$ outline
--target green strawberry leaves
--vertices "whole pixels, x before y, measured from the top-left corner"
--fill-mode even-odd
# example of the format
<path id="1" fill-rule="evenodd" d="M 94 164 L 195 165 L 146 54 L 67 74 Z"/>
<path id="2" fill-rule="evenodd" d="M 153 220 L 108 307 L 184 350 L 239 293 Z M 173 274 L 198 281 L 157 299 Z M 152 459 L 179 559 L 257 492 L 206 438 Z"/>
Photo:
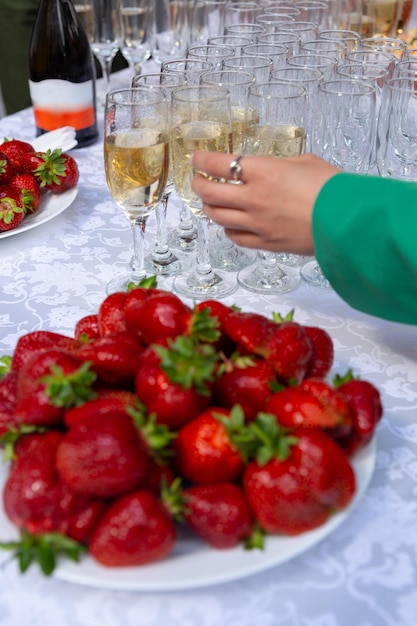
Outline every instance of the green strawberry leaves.
<path id="1" fill-rule="evenodd" d="M 57 557 L 61 554 L 74 561 L 78 562 L 82 553 L 86 552 L 86 548 L 77 542 L 64 535 L 57 533 L 47 533 L 40 535 L 32 535 L 26 531 L 22 531 L 20 541 L 0 542 L 0 548 L 13 551 L 12 557 L 18 560 L 20 570 L 23 574 L 32 564 L 37 563 L 45 576 L 50 576 L 53 572 L 56 566 Z"/>

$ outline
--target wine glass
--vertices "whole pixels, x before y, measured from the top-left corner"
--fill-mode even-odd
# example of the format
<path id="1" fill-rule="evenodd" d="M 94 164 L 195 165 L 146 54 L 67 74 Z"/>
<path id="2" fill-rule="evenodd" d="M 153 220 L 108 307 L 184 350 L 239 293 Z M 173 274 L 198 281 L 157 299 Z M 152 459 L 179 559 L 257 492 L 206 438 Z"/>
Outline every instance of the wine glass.
<path id="1" fill-rule="evenodd" d="M 154 48 L 152 55 L 156 62 L 161 63 L 185 56 L 189 40 L 188 19 L 188 6 L 186 2 L 175 0 L 159 0 L 155 14 L 155 29 Z"/>
<path id="2" fill-rule="evenodd" d="M 182 268 L 182 264 L 169 246 L 166 228 L 168 205 L 169 199 L 174 188 L 171 175 L 168 169 L 168 178 L 165 189 L 160 202 L 155 211 L 156 215 L 157 231 L 155 243 L 151 252 L 145 257 L 145 264 L 147 271 L 158 275 L 171 276 L 177 274 Z M 144 74 L 137 74 L 132 80 L 132 87 L 138 87 L 142 85 L 154 86 L 158 89 L 162 88 L 169 98 L 172 91 L 175 88 L 185 84 L 185 80 L 180 74 L 171 74 L 159 72 Z"/>
<path id="3" fill-rule="evenodd" d="M 402 0 L 393 0 L 392 2 L 388 2 L 385 0 L 364 0 L 363 5 L 363 17 L 368 18 L 372 25 L 372 36 L 389 37 L 395 36 L 397 26 L 401 13 Z"/>
<path id="4" fill-rule="evenodd" d="M 361 80 L 342 78 L 334 80 L 324 81 L 319 84 L 318 90 L 315 123 L 313 130 L 313 140 L 314 152 L 319 156 L 330 163 L 346 171 L 358 173 L 367 173 L 370 167 L 375 144 L 376 95 L 374 86 Z M 313 285 L 327 288 L 331 287 L 315 258 L 305 264 L 300 270 L 302 278 Z"/>
<path id="5" fill-rule="evenodd" d="M 250 23 L 254 23 L 256 18 L 262 11 L 262 7 L 258 2 L 251 0 L 238 1 L 232 0 L 234 1 L 228 1 L 225 6 L 225 27 L 233 24 Z"/>
<path id="6" fill-rule="evenodd" d="M 229 153 L 231 149 L 232 128 L 231 123 L 230 96 L 227 89 L 213 85 L 182 86 L 172 91 L 171 103 L 171 154 L 172 174 L 175 188 L 182 201 L 186 204 L 195 216 L 198 231 L 196 263 L 193 271 L 176 276 L 173 283 L 173 288 L 178 294 L 192 299 L 221 298 L 233 292 L 237 286 L 236 280 L 228 272 L 214 271 L 210 263 L 208 231 L 209 227 L 209 220 L 203 213 L 201 200 L 193 191 L 191 185 L 195 173 L 190 160 L 195 150 L 215 151 Z"/>
<path id="7" fill-rule="evenodd" d="M 91 42 L 91 49 L 98 60 L 100 64 L 105 84 L 105 94 L 110 90 L 110 79 L 112 62 L 121 46 L 120 4 L 120 0 L 93 0 L 93 30 Z"/>
<path id="8" fill-rule="evenodd" d="M 196 0 L 192 3 L 190 22 L 190 45 L 212 43 L 207 40 L 213 37 L 222 36 L 224 30 L 225 14 L 225 8 L 227 0 Z"/>
<path id="9" fill-rule="evenodd" d="M 230 97 L 232 126 L 232 153 L 241 154 L 243 150 L 243 134 L 249 88 L 256 80 L 252 73 L 243 71 L 221 70 L 205 73 L 201 79 L 201 84 L 216 85 L 227 88 Z M 215 230 L 215 234 L 210 247 L 211 260 L 214 267 L 228 271 L 236 271 L 247 265 L 253 261 L 253 252 L 235 245 L 225 234 L 223 228 L 219 226 Z"/>
<path id="10" fill-rule="evenodd" d="M 416 182 L 417 178 L 417 92 L 416 75 L 414 71 L 408 75 L 404 74 L 386 81 L 383 89 L 380 108 L 380 114 L 378 124 L 378 138 L 377 159 L 378 169 L 381 176 L 397 178 Z"/>
<path id="11" fill-rule="evenodd" d="M 104 140 L 104 160 L 107 185 L 114 202 L 125 214 L 129 221 L 132 230 L 135 260 L 131 274 L 113 279 L 107 286 L 107 293 L 118 291 L 125 291 L 130 283 L 138 283 L 146 274 L 144 262 L 144 236 L 147 219 L 160 201 L 166 185 L 169 159 L 168 124 L 167 99 L 164 92 L 147 86 L 111 91 L 106 96 Z"/>
<path id="12" fill-rule="evenodd" d="M 297 156 L 305 151 L 306 134 L 305 129 L 307 102 L 306 92 L 305 88 L 298 84 L 286 82 L 269 82 L 252 85 L 249 89 L 247 111 L 244 134 L 244 155 L 257 155 L 278 157 L 292 157 Z M 256 262 L 239 271 L 237 277 L 238 283 L 247 290 L 257 293 L 269 293 L 280 294 L 296 289 L 300 282 L 300 275 L 298 270 L 280 264 L 276 253 L 259 250 Z M 257 111 L 255 116 L 252 111 Z"/>
<path id="13" fill-rule="evenodd" d="M 168 238 L 169 244 L 172 248 L 186 254 L 195 250 L 196 246 L 197 233 L 191 211 L 185 202 L 181 203 L 180 217 L 178 226 L 170 233 Z M 179 59 L 163 62 L 161 66 L 161 72 L 179 76 L 185 81 L 187 85 L 199 85 L 202 73 L 206 71 L 210 71 L 214 69 L 213 64 L 208 61 L 197 59 L 180 58 Z"/>
<path id="14" fill-rule="evenodd" d="M 120 0 L 120 11 L 122 44 L 121 51 L 124 57 L 128 62 L 133 74 L 140 72 L 141 64 L 150 58 L 154 47 L 154 24 L 155 20 L 154 3 L 149 3 L 148 0 Z"/>

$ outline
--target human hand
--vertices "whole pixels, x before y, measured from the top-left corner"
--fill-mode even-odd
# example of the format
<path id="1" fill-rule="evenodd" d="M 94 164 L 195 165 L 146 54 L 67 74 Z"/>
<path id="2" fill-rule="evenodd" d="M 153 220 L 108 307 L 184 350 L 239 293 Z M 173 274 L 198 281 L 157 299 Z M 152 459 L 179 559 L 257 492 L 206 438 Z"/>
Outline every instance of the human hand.
<path id="1" fill-rule="evenodd" d="M 228 237 L 237 245 L 250 248 L 307 255 L 314 255 L 314 245 L 312 231 L 312 216 L 314 204 L 322 186 L 340 170 L 314 155 L 302 155 L 294 158 L 254 157 L 245 156 L 240 160 L 241 170 L 240 179 L 243 184 L 225 184 L 213 181 L 200 174 L 195 175 L 192 185 L 193 191 L 202 199 L 204 213 L 216 223 L 224 227 Z M 229 167 L 234 155 L 202 151 L 194 153 L 192 160 L 194 169 L 216 178 L 232 179 Z"/>

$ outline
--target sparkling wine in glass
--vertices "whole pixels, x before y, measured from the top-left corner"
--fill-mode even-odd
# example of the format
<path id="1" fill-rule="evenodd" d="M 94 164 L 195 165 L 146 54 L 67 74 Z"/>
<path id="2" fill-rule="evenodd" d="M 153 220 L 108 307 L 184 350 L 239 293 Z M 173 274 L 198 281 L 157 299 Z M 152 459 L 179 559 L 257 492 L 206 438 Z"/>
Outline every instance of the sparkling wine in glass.
<path id="1" fill-rule="evenodd" d="M 121 51 L 123 55 L 128 62 L 133 75 L 139 72 L 142 64 L 150 58 L 154 47 L 155 15 L 155 10 L 154 3 L 151 3 L 146 0 L 120 0 L 121 37 L 122 41 Z"/>
<path id="2" fill-rule="evenodd" d="M 181 199 L 193 214 L 197 225 L 197 253 L 195 266 L 190 272 L 176 276 L 173 285 L 174 290 L 180 295 L 197 300 L 209 298 L 221 298 L 233 292 L 237 286 L 236 280 L 228 273 L 213 269 L 210 262 L 208 230 L 210 221 L 203 213 L 201 199 L 193 192 L 191 184 L 196 173 L 191 164 L 191 156 L 197 150 L 231 153 L 232 129 L 229 91 L 225 88 L 212 85 L 182 86 L 173 90 L 171 100 L 171 132 L 170 139 L 172 174 L 175 188 Z"/>
<path id="3" fill-rule="evenodd" d="M 111 69 L 113 60 L 121 46 L 120 4 L 120 0 L 92 0 L 93 4 L 93 30 L 91 42 L 91 49 L 98 60 L 102 69 L 102 73 L 105 83 L 105 94 L 110 90 L 110 81 Z"/>
<path id="4" fill-rule="evenodd" d="M 128 274 L 114 279 L 107 285 L 107 293 L 118 291 L 125 291 L 130 283 L 139 283 L 146 275 L 144 260 L 144 236 L 146 224 L 149 216 L 161 200 L 166 185 L 169 161 L 169 134 L 166 96 L 163 90 L 143 86 L 108 92 L 106 99 L 105 117 L 104 159 L 107 184 L 111 195 L 117 207 L 123 211 L 129 221 L 132 230 L 135 261 L 132 271 Z"/>

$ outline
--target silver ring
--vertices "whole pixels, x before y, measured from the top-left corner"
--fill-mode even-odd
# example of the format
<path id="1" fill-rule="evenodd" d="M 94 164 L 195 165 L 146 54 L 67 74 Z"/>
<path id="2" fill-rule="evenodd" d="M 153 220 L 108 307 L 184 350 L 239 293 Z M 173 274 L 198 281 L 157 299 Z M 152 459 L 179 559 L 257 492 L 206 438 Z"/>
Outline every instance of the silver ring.
<path id="1" fill-rule="evenodd" d="M 234 181 L 240 181 L 240 177 L 242 170 L 242 168 L 239 162 L 243 158 L 243 154 L 232 160 L 229 166 L 230 173 L 232 174 L 232 177 Z"/>

